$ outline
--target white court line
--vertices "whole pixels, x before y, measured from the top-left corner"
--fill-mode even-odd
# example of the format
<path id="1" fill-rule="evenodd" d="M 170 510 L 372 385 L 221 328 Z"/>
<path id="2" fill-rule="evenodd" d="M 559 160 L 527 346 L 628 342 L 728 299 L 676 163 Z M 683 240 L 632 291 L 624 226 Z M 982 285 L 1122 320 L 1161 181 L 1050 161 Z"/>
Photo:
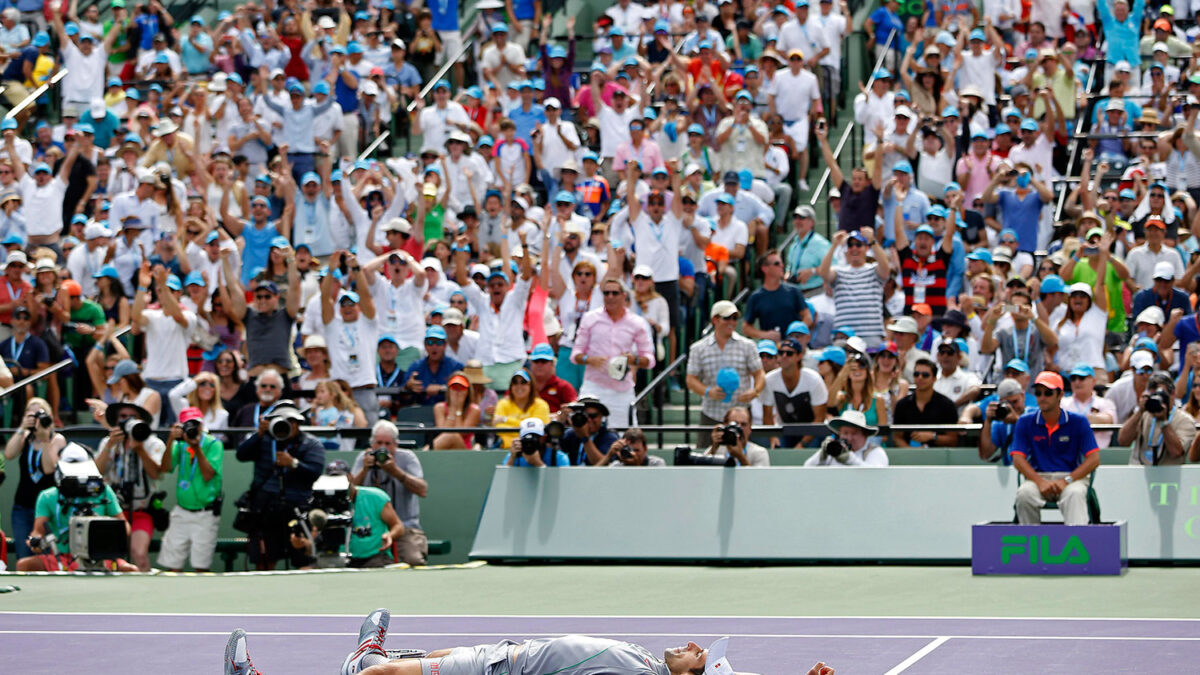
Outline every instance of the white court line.
<path id="1" fill-rule="evenodd" d="M 499 614 L 395 614 L 397 619 L 422 618 L 489 619 L 663 619 L 692 620 L 696 619 L 725 620 L 743 619 L 781 621 L 789 620 L 925 620 L 988 621 L 1072 621 L 1103 622 L 1107 621 L 1132 622 L 1200 622 L 1200 617 L 1053 617 L 963 616 L 911 615 L 898 616 L 878 615 L 865 616 L 843 615 L 795 615 L 791 616 L 759 615 L 625 615 Z M 278 618 L 362 618 L 366 613 L 345 614 L 261 613 L 117 612 L 53 611 L 18 611 L 0 610 L 0 615 L 33 616 L 91 616 L 106 617 L 110 616 L 185 617 L 255 617 Z"/>
<path id="2" fill-rule="evenodd" d="M 603 631 L 605 636 L 636 637 L 721 637 L 793 639 L 931 639 L 929 634 L 899 635 L 818 633 L 808 634 L 730 633 L 675 633 L 617 632 Z M 1200 642 L 1200 637 L 1122 636 L 1020 636 L 998 635 L 950 635 L 937 639 L 1018 640 L 1087 641 Z M 112 630 L 0 630 L 0 635 L 59 635 L 144 636 L 228 636 L 228 631 L 134 631 Z M 338 637 L 357 636 L 357 632 L 339 632 L 253 631 L 252 636 L 300 637 Z M 489 637 L 506 636 L 522 631 L 494 632 L 404 632 L 403 636 L 422 637 Z M 556 637 L 572 634 L 557 632 L 539 633 L 539 637 Z"/>
<path id="3" fill-rule="evenodd" d="M 898 675 L 943 644 L 951 638 L 943 636 L 935 639 L 897 665 L 884 675 Z"/>

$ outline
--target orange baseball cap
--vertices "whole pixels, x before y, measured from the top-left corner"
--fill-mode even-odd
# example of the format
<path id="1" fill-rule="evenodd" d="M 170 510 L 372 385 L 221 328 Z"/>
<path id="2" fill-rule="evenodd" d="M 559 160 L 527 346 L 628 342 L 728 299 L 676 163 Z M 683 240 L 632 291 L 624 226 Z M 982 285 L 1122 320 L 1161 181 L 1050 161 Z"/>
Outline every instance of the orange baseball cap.
<path id="1" fill-rule="evenodd" d="M 77 297 L 82 296 L 82 289 L 80 284 L 76 280 L 67 279 L 69 280 L 64 280 L 60 286 L 60 289 L 72 297 Z"/>
<path id="2" fill-rule="evenodd" d="M 452 388 L 456 386 L 468 389 L 470 388 L 470 383 L 466 376 L 462 374 L 456 374 L 449 379 L 447 386 Z"/>
<path id="3" fill-rule="evenodd" d="M 1035 378 L 1034 385 L 1041 385 L 1051 389 L 1064 390 L 1064 384 L 1061 376 L 1055 372 L 1049 371 L 1043 371 Z"/>
<path id="4" fill-rule="evenodd" d="M 1168 20 L 1160 18 L 1156 20 L 1153 24 L 1153 28 L 1157 30 L 1161 30 L 1169 32 L 1172 30 L 1170 22 Z"/>
<path id="5" fill-rule="evenodd" d="M 912 306 L 913 313 L 919 313 L 928 316 L 932 316 L 932 311 L 930 306 L 926 303 L 917 303 Z"/>

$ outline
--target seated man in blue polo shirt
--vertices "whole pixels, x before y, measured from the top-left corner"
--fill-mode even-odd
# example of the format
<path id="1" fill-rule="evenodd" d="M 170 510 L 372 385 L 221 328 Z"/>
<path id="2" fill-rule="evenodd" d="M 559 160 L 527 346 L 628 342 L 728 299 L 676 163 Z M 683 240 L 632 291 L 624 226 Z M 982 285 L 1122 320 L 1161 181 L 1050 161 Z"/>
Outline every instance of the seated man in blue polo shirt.
<path id="1" fill-rule="evenodd" d="M 1085 525 L 1089 522 L 1086 500 L 1087 478 L 1100 462 L 1098 447 L 1087 418 L 1082 415 L 1070 413 L 1061 408 L 1064 386 L 1061 375 L 1044 370 L 1035 380 L 1033 388 L 1039 410 L 1022 415 L 1016 424 L 1010 455 L 1014 466 L 1026 480 L 1018 488 L 1016 498 L 1017 521 L 1022 524 L 1037 524 L 1041 522 L 1041 510 L 1050 499 L 1057 502 L 1066 525 Z"/>
<path id="2" fill-rule="evenodd" d="M 431 406 L 445 399 L 445 393 L 450 377 L 464 368 L 463 364 L 445 354 L 447 336 L 443 327 L 434 324 L 426 329 L 424 343 L 426 357 L 411 364 L 407 370 L 403 379 L 403 387 L 414 396 L 419 405 Z"/>

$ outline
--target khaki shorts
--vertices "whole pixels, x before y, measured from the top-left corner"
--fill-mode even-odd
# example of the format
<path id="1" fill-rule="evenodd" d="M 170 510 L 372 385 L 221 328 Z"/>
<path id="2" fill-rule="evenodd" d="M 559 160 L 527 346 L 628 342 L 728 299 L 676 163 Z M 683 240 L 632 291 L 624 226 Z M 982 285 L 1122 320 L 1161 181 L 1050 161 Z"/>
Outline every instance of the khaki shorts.
<path id="1" fill-rule="evenodd" d="M 417 528 L 406 528 L 405 534 L 395 541 L 399 559 L 397 562 L 402 562 L 412 565 L 426 565 L 428 550 L 427 538 L 424 532 Z"/>
<path id="2" fill-rule="evenodd" d="M 189 559 L 193 569 L 211 569 L 219 526 L 219 518 L 209 510 L 189 511 L 177 505 L 171 511 L 170 524 L 163 537 L 157 564 L 168 569 L 182 569 Z"/>

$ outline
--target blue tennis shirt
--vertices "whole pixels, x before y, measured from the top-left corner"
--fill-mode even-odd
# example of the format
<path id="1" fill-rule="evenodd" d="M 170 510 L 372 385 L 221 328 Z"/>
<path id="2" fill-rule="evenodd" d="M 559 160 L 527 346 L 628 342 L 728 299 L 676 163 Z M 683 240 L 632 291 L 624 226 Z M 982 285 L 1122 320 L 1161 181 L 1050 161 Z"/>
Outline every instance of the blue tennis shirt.
<path id="1" fill-rule="evenodd" d="M 1081 464 L 1086 456 L 1098 451 L 1098 446 L 1086 416 L 1061 410 L 1057 425 L 1051 426 L 1047 424 L 1040 410 L 1023 414 L 1016 424 L 1014 440 L 1010 452 L 1012 456 L 1023 455 L 1038 472 L 1071 472 Z"/>

